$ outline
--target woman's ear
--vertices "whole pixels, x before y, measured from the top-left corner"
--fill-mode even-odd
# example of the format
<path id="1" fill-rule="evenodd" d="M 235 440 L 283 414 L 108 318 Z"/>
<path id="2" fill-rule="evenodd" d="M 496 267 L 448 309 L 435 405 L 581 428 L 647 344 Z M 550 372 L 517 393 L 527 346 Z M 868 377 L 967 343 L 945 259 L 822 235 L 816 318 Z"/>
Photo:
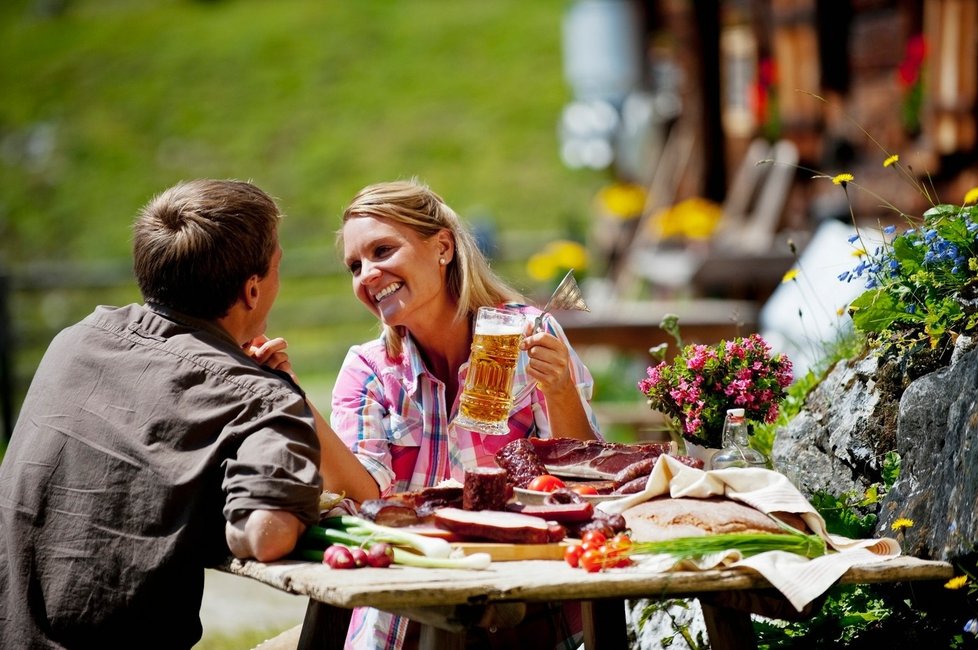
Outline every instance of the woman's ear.
<path id="1" fill-rule="evenodd" d="M 455 254 L 455 242 L 453 234 L 447 229 L 441 229 L 435 236 L 435 245 L 440 259 L 444 259 L 446 264 L 450 263 L 453 259 Z"/>

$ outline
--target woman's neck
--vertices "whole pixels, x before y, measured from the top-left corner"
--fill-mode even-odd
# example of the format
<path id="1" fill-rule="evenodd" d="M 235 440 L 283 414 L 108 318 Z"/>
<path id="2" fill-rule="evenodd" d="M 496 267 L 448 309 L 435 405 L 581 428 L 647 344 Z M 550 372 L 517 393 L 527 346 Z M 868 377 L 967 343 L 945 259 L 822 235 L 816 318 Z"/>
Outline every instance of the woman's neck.
<path id="1" fill-rule="evenodd" d="M 468 360 L 471 343 L 471 319 L 467 318 L 457 322 L 454 313 L 429 321 L 430 325 L 420 330 L 412 329 L 410 333 L 429 371 L 449 387 L 449 400 L 454 398 L 459 368 Z"/>

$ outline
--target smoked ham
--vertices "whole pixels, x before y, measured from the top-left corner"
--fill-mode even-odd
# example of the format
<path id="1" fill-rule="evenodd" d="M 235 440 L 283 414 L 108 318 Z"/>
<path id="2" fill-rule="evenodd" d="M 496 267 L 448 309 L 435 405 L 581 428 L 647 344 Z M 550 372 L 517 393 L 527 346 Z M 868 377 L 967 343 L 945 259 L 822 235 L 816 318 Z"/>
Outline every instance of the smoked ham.
<path id="1" fill-rule="evenodd" d="M 648 459 L 653 460 L 662 454 L 670 452 L 671 446 L 668 442 L 658 443 L 654 442 L 633 444 L 614 443 L 595 440 L 581 440 L 570 438 L 552 438 L 548 439 L 530 438 L 530 442 L 536 456 L 550 474 L 576 478 L 613 480 L 620 471 L 637 462 Z"/>
<path id="2" fill-rule="evenodd" d="M 518 544 L 541 544 L 559 541 L 564 538 L 566 533 L 562 526 L 553 522 L 549 522 L 541 518 L 512 512 L 483 510 L 479 511 L 470 511 L 458 508 L 441 508 L 434 512 L 433 524 L 469 539 Z"/>

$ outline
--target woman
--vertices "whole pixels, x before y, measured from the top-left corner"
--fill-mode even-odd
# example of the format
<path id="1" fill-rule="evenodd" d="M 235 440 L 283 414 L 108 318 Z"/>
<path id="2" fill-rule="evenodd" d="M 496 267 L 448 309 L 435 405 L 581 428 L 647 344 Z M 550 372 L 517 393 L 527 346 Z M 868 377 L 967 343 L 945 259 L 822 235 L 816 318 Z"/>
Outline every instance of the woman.
<path id="1" fill-rule="evenodd" d="M 522 311 L 530 321 L 541 310 L 525 305 L 521 295 L 501 281 L 490 269 L 473 238 L 452 209 L 436 194 L 417 181 L 395 181 L 368 186 L 358 193 L 344 213 L 339 239 L 356 297 L 381 321 L 384 330 L 378 339 L 350 349 L 333 390 L 331 423 L 376 481 L 379 495 L 419 489 L 450 479 L 463 480 L 466 466 L 495 466 L 494 454 L 512 440 L 530 436 L 593 439 L 600 435 L 589 403 L 593 380 L 554 319 L 546 316 L 544 332 L 529 332 L 523 341 L 514 384 L 518 387 L 534 381 L 537 387 L 516 403 L 510 415 L 508 435 L 482 435 L 452 425 L 467 371 L 474 316 L 480 306 L 504 306 Z M 372 622 L 355 615 L 348 640 L 355 647 L 401 647 L 408 624 L 406 620 L 372 611 Z"/>

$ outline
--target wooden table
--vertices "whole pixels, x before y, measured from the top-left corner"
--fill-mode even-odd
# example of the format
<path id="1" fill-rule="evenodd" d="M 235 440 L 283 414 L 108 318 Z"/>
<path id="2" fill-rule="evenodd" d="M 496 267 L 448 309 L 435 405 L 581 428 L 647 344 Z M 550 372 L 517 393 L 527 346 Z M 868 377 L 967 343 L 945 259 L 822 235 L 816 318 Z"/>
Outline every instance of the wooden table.
<path id="1" fill-rule="evenodd" d="M 308 596 L 310 601 L 299 645 L 300 649 L 341 647 L 351 607 L 367 606 L 405 615 L 422 623 L 422 648 L 463 648 L 465 628 L 486 608 L 508 603 L 581 601 L 585 630 L 585 647 L 589 650 L 627 648 L 624 603 L 625 598 L 694 597 L 717 592 L 772 594 L 771 584 L 751 570 L 737 569 L 653 573 L 622 569 L 590 574 L 559 561 L 533 560 L 494 562 L 484 571 L 409 568 L 400 566 L 383 569 L 332 570 L 317 563 L 283 561 L 265 564 L 234 559 L 219 569 L 238 575 L 249 577 L 290 593 Z M 840 583 L 877 583 L 916 580 L 946 580 L 954 574 L 950 563 L 899 557 L 891 560 L 852 568 L 841 578 Z M 756 647 L 748 611 L 704 604 L 704 615 L 713 648 L 747 648 Z"/>

